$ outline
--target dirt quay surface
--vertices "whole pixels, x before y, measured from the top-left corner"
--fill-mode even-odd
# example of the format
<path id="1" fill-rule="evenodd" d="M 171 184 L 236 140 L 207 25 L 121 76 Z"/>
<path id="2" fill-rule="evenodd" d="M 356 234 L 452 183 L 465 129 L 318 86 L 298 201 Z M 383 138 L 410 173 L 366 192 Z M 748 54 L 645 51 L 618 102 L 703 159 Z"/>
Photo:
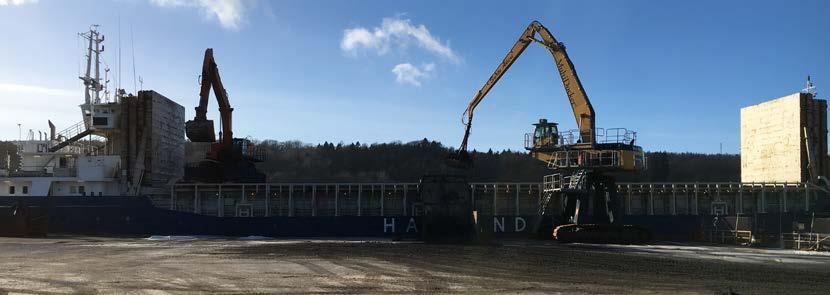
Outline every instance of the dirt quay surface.
<path id="1" fill-rule="evenodd" d="M 0 238 L 0 292 L 42 294 L 87 293 L 136 293 L 140 294 L 199 293 L 448 293 L 456 292 L 495 293 L 664 293 L 715 294 L 733 292 L 740 294 L 826 294 L 830 288 L 830 255 L 783 250 L 774 251 L 701 245 L 667 245 L 623 246 L 567 245 L 538 241 L 505 241 L 488 246 L 437 245 L 377 240 L 284 240 L 271 239 L 173 238 L 166 239 L 62 237 L 41 239 Z"/>

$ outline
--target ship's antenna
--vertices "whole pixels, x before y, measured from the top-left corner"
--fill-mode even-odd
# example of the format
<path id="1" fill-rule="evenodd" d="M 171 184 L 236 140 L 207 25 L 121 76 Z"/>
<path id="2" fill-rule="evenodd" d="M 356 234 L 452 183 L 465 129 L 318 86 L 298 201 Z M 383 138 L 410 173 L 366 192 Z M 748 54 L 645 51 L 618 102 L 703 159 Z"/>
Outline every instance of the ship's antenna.
<path id="1" fill-rule="evenodd" d="M 122 64 L 121 59 L 121 21 L 120 14 L 119 12 L 118 19 L 118 73 L 116 91 L 116 95 L 119 99 L 120 101 L 120 91 L 118 91 L 122 88 L 121 79 L 122 75 L 121 64 Z"/>
<path id="2" fill-rule="evenodd" d="M 94 103 L 100 103 L 100 93 L 103 87 L 101 84 L 100 70 L 101 60 L 100 54 L 104 51 L 104 47 L 100 44 L 104 41 L 104 36 L 96 31 L 95 50 L 95 72 Z"/>
<path id="3" fill-rule="evenodd" d="M 807 77 L 807 81 L 806 88 L 805 87 L 802 91 L 802 93 L 811 94 L 813 97 L 814 99 L 817 95 L 816 88 L 814 85 L 811 80 L 811 76 L 808 75 Z"/>
<path id="4" fill-rule="evenodd" d="M 109 66 L 105 64 L 104 92 L 104 96 L 105 102 L 109 103 L 109 96 L 110 92 L 109 87 L 109 83 L 110 81 L 108 77 L 108 72 L 109 74 L 110 70 Z"/>
<path id="5" fill-rule="evenodd" d="M 133 73 L 134 91 L 137 96 L 137 92 L 136 73 L 135 64 L 134 37 L 132 23 L 130 26 L 132 53 L 132 61 Z"/>
<path id="6" fill-rule="evenodd" d="M 81 33 L 78 33 L 76 36 L 77 49 L 79 52 L 83 52 L 82 46 L 81 43 Z M 77 69 L 77 74 L 79 78 L 81 75 L 81 60 L 79 59 L 77 64 L 78 68 Z"/>

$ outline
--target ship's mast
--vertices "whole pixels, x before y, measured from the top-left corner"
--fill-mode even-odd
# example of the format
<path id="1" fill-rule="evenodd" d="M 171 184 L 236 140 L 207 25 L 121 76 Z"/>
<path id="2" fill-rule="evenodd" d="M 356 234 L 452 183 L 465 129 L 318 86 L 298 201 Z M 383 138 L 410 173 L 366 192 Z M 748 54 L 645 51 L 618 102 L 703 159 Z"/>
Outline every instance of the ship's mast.
<path id="1" fill-rule="evenodd" d="M 102 43 L 105 38 L 97 31 L 98 25 L 91 25 L 89 32 L 79 34 L 88 40 L 87 59 L 85 75 L 79 78 L 84 82 L 85 88 L 85 103 L 81 106 L 84 113 L 84 120 L 88 128 L 92 127 L 92 122 L 91 118 L 94 112 L 93 105 L 100 102 L 100 92 L 104 89 L 101 83 L 100 70 L 100 55 L 104 50 Z M 94 54 L 94 78 L 92 72 L 93 60 Z"/>

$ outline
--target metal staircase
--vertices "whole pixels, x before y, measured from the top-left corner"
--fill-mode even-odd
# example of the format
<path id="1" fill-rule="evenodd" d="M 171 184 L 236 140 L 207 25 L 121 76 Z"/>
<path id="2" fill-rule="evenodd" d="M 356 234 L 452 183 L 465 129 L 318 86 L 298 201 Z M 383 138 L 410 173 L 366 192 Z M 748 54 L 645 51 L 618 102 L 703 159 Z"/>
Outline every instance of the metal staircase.
<path id="1" fill-rule="evenodd" d="M 561 173 L 557 173 L 544 176 L 543 181 L 543 192 L 559 192 L 563 190 L 572 190 L 581 189 L 584 185 L 585 179 L 587 174 L 587 170 L 581 169 L 570 175 L 564 175 Z"/>
<path id="2" fill-rule="evenodd" d="M 561 193 L 565 190 L 578 190 L 583 189 L 587 173 L 587 170 L 581 169 L 568 176 L 563 176 L 563 174 L 559 173 L 548 175 L 543 178 L 543 191 L 544 193 L 540 201 L 539 213 L 544 216 L 550 201 L 553 196 Z"/>
<path id="3" fill-rule="evenodd" d="M 59 132 L 57 138 L 66 138 L 65 140 L 49 148 L 49 152 L 55 152 L 73 143 L 94 132 L 94 129 L 86 127 L 85 121 L 81 121 Z"/>
<path id="4" fill-rule="evenodd" d="M 574 174 L 569 177 L 569 183 L 567 188 L 565 189 L 578 189 L 582 188 L 586 174 L 586 170 L 579 170 Z"/>

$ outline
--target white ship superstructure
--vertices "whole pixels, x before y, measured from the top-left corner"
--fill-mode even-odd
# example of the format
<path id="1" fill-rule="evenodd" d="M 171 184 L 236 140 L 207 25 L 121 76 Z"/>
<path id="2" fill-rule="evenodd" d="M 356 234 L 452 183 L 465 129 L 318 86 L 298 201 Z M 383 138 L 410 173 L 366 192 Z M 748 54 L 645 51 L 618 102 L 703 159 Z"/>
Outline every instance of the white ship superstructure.
<path id="1" fill-rule="evenodd" d="M 92 26 L 88 32 L 81 34 L 88 42 L 85 74 L 80 78 L 85 86 L 84 101 L 80 106 L 82 119 L 58 132 L 52 122 L 48 122 L 50 129 L 49 133 L 29 131 L 28 136 L 15 142 L 16 152 L 7 154 L 0 168 L 0 196 L 105 196 L 150 194 L 166 191 L 163 187 L 180 179 L 183 173 L 184 143 L 183 119 L 184 111 L 182 106 L 153 91 L 139 91 L 137 95 L 129 95 L 122 89 L 116 89 L 114 96 L 110 99 L 106 86 L 109 82 L 101 79 L 101 54 L 104 50 L 103 42 L 105 38 L 97 30 L 97 26 Z M 17 161 L 12 161 L 12 157 L 17 157 Z"/>

